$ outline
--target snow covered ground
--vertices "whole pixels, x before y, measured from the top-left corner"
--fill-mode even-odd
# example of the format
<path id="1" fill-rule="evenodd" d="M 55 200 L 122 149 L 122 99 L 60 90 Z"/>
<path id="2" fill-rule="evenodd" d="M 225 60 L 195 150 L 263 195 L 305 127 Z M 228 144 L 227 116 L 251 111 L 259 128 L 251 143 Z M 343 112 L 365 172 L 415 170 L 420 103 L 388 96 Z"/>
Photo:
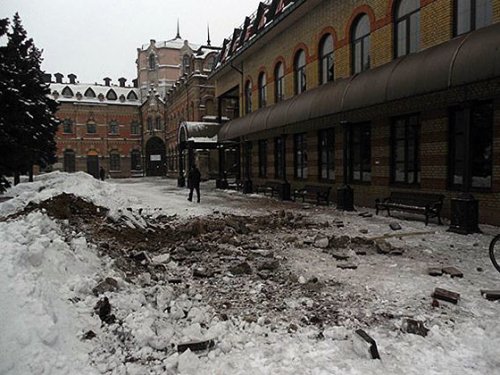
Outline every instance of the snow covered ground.
<path id="1" fill-rule="evenodd" d="M 14 198 L 0 204 L 0 374 L 389 374 L 498 374 L 500 367 L 500 303 L 486 300 L 480 295 L 480 289 L 500 289 L 500 276 L 491 265 L 487 253 L 487 246 L 493 234 L 500 233 L 500 228 L 482 226 L 483 234 L 462 236 L 446 232 L 447 227 L 402 218 L 360 217 L 359 212 L 374 212 L 362 208 L 350 214 L 333 209 L 278 201 L 260 196 L 215 190 L 212 183 L 203 183 L 201 204 L 187 202 L 187 190 L 176 188 L 175 181 L 156 178 L 98 181 L 83 173 L 69 174 L 56 172 L 37 177 L 34 183 L 22 183 L 6 193 Z M 195 220 L 223 219 L 230 214 L 245 217 L 280 217 L 282 209 L 291 214 L 293 226 L 258 227 L 253 233 L 213 239 L 207 233 L 200 243 L 218 247 L 214 255 L 222 264 L 216 275 L 208 279 L 193 279 L 192 268 L 216 265 L 202 262 L 202 255 L 197 255 L 193 264 L 174 258 L 177 253 L 171 249 L 151 252 L 151 263 L 165 274 L 182 278 L 180 283 L 173 283 L 146 272 L 125 272 L 104 248 L 101 234 L 90 235 L 91 230 L 115 227 L 123 215 L 138 224 L 167 216 L 168 220 L 154 231 L 188 228 Z M 31 202 L 40 203 L 63 192 L 76 195 L 99 206 L 108 208 L 110 220 L 77 226 L 70 220 L 55 220 L 42 210 L 18 214 Z M 228 271 L 223 264 L 271 251 L 280 265 L 279 271 L 266 274 L 237 275 Z M 381 360 L 365 358 L 353 349 L 354 330 L 362 328 L 376 340 Z M 342 245 L 343 236 L 375 241 L 402 255 L 381 254 L 371 245 L 363 256 L 354 240 Z M 109 299 L 117 322 L 110 324 L 103 323 L 93 307 L 104 295 Z M 433 306 L 432 293 L 437 286 L 461 294 L 457 305 L 441 301 Z M 429 330 L 427 337 L 406 333 L 401 329 L 406 317 L 422 321 Z M 427 268 L 453 266 L 463 271 L 464 278 L 429 277 Z M 177 344 L 214 339 L 214 347 L 203 351 L 178 353 Z M 93 289 L 106 277 L 117 281 L 114 287 L 97 296 Z M 339 269 L 339 254 L 348 256 L 357 269 Z M 397 221 L 403 229 L 394 232 L 388 225 Z M 308 285 L 322 285 L 318 290 L 305 290 Z M 230 291 L 221 297 L 217 295 L 217 288 Z"/>

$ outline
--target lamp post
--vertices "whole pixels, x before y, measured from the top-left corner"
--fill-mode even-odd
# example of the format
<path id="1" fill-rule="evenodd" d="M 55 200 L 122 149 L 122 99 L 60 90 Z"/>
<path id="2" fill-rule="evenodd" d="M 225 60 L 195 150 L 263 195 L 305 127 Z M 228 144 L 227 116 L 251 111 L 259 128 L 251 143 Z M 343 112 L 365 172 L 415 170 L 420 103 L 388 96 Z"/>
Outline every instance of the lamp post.
<path id="1" fill-rule="evenodd" d="M 348 134 L 348 121 L 340 121 L 343 131 L 343 183 L 337 190 L 337 209 L 347 211 L 354 211 L 353 198 L 354 193 L 352 188 L 348 185 L 348 175 L 349 171 L 348 166 L 348 156 L 349 152 L 348 145 L 349 141 Z"/>

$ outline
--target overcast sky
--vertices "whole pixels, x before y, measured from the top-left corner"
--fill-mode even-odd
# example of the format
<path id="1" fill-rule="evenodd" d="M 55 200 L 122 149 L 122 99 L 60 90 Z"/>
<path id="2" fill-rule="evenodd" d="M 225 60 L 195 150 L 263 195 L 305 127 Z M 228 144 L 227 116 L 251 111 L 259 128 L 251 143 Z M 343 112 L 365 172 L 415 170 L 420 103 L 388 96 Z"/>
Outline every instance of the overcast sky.
<path id="1" fill-rule="evenodd" d="M 43 69 L 51 73 L 61 72 L 65 75 L 72 73 L 76 74 L 80 82 L 91 83 L 100 81 L 107 75 L 116 83 L 117 78 L 124 76 L 130 81 L 136 77 L 136 68 L 137 48 L 153 39 L 159 41 L 175 38 L 177 19 L 180 19 L 180 31 L 182 38 L 198 44 L 205 43 L 207 39 L 207 24 L 210 24 L 210 32 L 213 45 L 221 45 L 223 38 L 230 36 L 233 29 L 243 23 L 245 16 L 254 12 L 258 8 L 259 0 L 0 0 L 0 18 L 11 18 L 18 11 L 29 36 L 33 38 L 37 47 L 43 49 Z"/>

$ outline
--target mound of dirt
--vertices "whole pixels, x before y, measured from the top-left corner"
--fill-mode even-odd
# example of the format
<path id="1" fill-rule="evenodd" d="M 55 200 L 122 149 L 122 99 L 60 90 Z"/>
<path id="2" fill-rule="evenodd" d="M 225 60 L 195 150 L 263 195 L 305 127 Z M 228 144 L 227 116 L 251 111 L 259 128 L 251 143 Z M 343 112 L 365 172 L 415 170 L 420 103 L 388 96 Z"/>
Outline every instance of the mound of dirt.
<path id="1" fill-rule="evenodd" d="M 71 219 L 77 216 L 81 218 L 83 217 L 90 218 L 106 216 L 108 209 L 103 207 L 97 206 L 90 202 L 86 201 L 72 194 L 63 193 L 59 195 L 39 203 L 29 203 L 27 207 L 25 208 L 24 213 L 28 213 L 37 210 L 43 209 L 50 216 L 56 219 L 63 219 L 61 220 Z"/>

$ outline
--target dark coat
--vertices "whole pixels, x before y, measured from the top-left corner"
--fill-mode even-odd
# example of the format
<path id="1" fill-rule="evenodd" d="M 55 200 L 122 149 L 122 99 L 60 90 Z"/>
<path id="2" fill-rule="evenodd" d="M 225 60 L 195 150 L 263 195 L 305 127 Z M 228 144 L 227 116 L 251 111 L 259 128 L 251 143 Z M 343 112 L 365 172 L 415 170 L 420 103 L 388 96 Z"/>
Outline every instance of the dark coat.
<path id="1" fill-rule="evenodd" d="M 195 167 L 191 169 L 188 174 L 188 186 L 191 187 L 191 186 L 195 187 L 199 186 L 201 179 L 201 174 L 197 167 Z"/>

